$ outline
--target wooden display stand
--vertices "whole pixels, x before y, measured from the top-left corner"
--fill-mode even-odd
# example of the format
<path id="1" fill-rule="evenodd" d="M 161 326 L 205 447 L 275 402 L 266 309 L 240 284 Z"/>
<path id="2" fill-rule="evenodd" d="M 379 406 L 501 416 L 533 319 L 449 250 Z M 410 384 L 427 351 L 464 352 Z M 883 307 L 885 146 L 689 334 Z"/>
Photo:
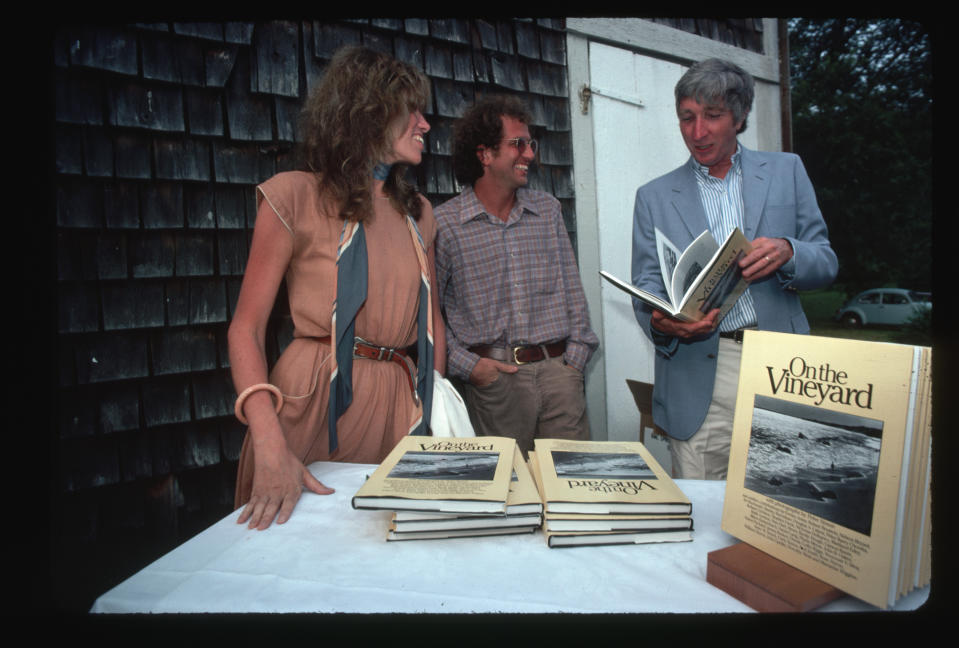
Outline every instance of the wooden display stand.
<path id="1" fill-rule="evenodd" d="M 745 543 L 741 542 L 734 545 L 708 553 L 706 581 L 760 612 L 799 612 L 812 610 L 843 595 L 841 591 Z"/>

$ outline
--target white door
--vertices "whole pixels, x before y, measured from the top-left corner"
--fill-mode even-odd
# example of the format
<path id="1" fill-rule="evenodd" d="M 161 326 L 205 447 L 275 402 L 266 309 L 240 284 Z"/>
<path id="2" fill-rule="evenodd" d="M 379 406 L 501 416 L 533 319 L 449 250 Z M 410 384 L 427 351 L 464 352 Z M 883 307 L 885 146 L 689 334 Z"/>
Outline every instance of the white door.
<path id="1" fill-rule="evenodd" d="M 631 277 L 632 228 L 634 199 L 638 187 L 683 163 L 688 155 L 678 131 L 672 88 L 686 69 L 678 64 L 644 56 L 612 46 L 591 42 L 589 47 L 590 99 L 589 111 L 593 131 L 600 268 L 629 282 Z M 607 398 L 606 413 L 609 440 L 637 440 L 639 421 L 637 408 L 626 383 L 627 378 L 652 384 L 654 373 L 654 352 L 652 344 L 639 328 L 628 296 L 605 281 L 600 284 Z M 647 429 L 646 443 L 668 470 L 670 465 L 665 445 L 651 439 Z"/>
<path id="2" fill-rule="evenodd" d="M 689 157 L 678 128 L 673 90 L 687 66 L 597 42 L 588 43 L 588 85 L 590 93 L 586 116 L 591 131 L 597 226 L 595 232 L 598 245 L 598 269 L 607 271 L 627 281 L 631 279 L 632 224 L 635 193 L 640 186 L 684 163 Z M 654 348 L 636 323 L 629 296 L 602 280 L 599 285 L 599 326 L 602 330 L 606 427 L 608 440 L 637 440 L 639 415 L 625 380 L 632 379 L 652 384 L 654 377 Z M 646 442 L 656 457 L 669 469 L 668 450 L 664 442 L 651 439 L 647 430 Z M 744 145 L 755 148 L 756 129 L 749 129 L 740 137 Z"/>

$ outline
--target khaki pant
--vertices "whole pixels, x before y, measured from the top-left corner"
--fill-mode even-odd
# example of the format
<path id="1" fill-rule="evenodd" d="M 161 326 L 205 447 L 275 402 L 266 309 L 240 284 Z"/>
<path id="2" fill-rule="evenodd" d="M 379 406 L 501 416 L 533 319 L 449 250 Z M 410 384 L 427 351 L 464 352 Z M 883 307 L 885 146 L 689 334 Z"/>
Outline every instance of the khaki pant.
<path id="1" fill-rule="evenodd" d="M 504 436 L 514 438 L 525 456 L 533 447 L 533 438 L 555 438 L 588 440 L 590 436 L 585 401 L 583 374 L 573 367 L 564 364 L 562 355 L 537 362 L 518 366 L 516 374 L 501 373 L 489 386 L 479 387 L 464 383 L 465 398 L 473 427 L 477 435 Z"/>
<path id="2" fill-rule="evenodd" d="M 676 478 L 722 480 L 726 479 L 738 383 L 742 344 L 721 337 L 718 352 L 716 376 L 712 400 L 701 428 L 689 439 L 683 442 L 669 437 L 669 444 L 673 468 L 673 474 Z"/>

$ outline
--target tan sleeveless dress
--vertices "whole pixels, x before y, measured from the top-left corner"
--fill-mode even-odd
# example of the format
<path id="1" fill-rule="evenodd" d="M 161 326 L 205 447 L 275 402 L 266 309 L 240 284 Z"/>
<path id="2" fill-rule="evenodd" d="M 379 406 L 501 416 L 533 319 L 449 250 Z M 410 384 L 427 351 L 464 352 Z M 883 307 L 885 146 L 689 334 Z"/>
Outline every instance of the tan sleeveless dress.
<path id="1" fill-rule="evenodd" d="M 414 400 L 405 372 L 394 362 L 360 359 L 353 360 L 353 402 L 337 423 L 338 447 L 331 456 L 329 449 L 328 416 L 331 347 L 316 339 L 330 335 L 337 247 L 343 224 L 332 207 L 321 202 L 313 175 L 297 171 L 280 173 L 257 187 L 257 208 L 266 201 L 293 237 L 293 258 L 285 275 L 295 336 L 270 373 L 269 381 L 282 391 L 286 401 L 278 417 L 290 449 L 305 465 L 323 460 L 363 463 L 380 463 L 420 415 L 420 404 Z M 374 214 L 364 223 L 368 254 L 368 298 L 356 317 L 356 335 L 378 346 L 403 347 L 416 343 L 420 272 L 406 220 L 384 199 L 374 199 Z M 248 431 L 242 447 L 237 477 L 235 507 L 245 504 L 251 495 L 254 467 L 252 442 Z M 432 245 L 437 231 L 431 208 L 424 197 L 424 209 L 417 225 L 428 250 Z"/>

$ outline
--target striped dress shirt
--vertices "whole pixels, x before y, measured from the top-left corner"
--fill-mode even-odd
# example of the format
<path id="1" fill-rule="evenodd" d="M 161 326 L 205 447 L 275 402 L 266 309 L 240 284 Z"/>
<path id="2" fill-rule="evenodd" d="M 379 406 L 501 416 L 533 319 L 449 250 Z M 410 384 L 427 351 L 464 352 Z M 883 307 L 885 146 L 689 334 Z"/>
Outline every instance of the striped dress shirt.
<path id="1" fill-rule="evenodd" d="M 740 157 L 740 149 L 737 143 L 737 151 L 731 156 L 732 166 L 722 179 L 710 175 L 708 167 L 699 164 L 691 157 L 690 162 L 696 178 L 709 229 L 717 242 L 721 244 L 730 233 L 737 227 L 744 231 L 744 210 L 742 192 L 742 167 Z M 720 331 L 728 331 L 757 325 L 757 319 L 753 299 L 748 288 L 719 324 Z"/>
<path id="2" fill-rule="evenodd" d="M 472 345 L 487 344 L 506 347 L 527 344 L 542 344 L 567 340 L 566 362 L 582 372 L 592 353 L 598 346 L 598 338 L 590 327 L 587 305 L 571 244 L 563 220 L 559 201 L 548 193 L 521 188 L 517 191 L 515 204 L 506 222 L 487 212 L 471 187 L 465 187 L 461 194 L 434 209 L 438 227 L 435 252 L 438 295 L 447 323 L 448 370 L 451 375 L 467 380 L 479 357 L 468 350 Z"/>

